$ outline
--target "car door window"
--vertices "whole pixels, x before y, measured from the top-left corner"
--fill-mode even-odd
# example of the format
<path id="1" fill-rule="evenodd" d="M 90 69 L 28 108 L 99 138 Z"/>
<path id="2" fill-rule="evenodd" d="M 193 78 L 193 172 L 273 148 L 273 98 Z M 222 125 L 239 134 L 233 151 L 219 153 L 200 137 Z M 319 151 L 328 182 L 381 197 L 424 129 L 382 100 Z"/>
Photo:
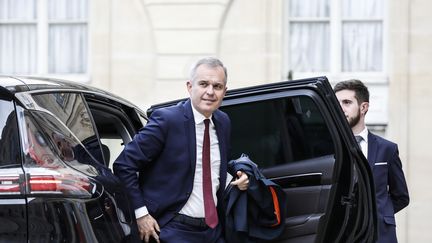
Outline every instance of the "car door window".
<path id="1" fill-rule="evenodd" d="M 0 162 L 0 167 L 20 164 L 19 155 L 20 155 L 19 148 L 19 139 L 18 134 L 17 120 L 13 102 L 12 101 L 0 100 Z"/>
<path id="2" fill-rule="evenodd" d="M 70 93 L 54 92 L 56 93 L 42 94 L 36 94 L 32 96 L 34 100 L 39 106 L 55 115 L 61 122 L 65 124 L 97 161 L 104 164 L 103 149 L 99 141 L 90 118 L 90 115 L 80 94 L 74 93 Z"/>
<path id="3" fill-rule="evenodd" d="M 33 167 L 35 166 L 54 169 L 61 171 L 66 168 L 71 167 L 92 177 L 99 175 L 97 169 L 99 164 L 69 129 L 59 122 L 56 118 L 44 112 L 38 111 L 32 111 L 29 115 L 29 111 L 25 111 L 26 132 L 28 141 L 23 144 L 28 144 L 26 160 L 25 165 L 27 167 Z"/>
<path id="4" fill-rule="evenodd" d="M 329 155 L 334 153 L 334 145 L 326 124 L 321 114 L 313 100 L 306 96 L 298 96 L 296 97 L 271 99 L 224 107 L 223 110 L 228 113 L 232 121 L 232 157 L 236 158 L 243 153 L 247 153 L 262 168 L 266 168 Z"/>

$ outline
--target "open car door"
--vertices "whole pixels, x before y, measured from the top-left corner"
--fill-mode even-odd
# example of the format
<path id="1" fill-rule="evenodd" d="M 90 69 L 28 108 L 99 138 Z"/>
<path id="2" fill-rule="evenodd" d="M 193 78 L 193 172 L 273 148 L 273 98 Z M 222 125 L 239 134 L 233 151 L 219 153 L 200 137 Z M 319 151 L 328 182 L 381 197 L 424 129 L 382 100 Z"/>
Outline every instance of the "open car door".
<path id="1" fill-rule="evenodd" d="M 243 152 L 257 164 L 265 176 L 282 187 L 287 197 L 285 227 L 283 234 L 274 242 L 287 243 L 330 242 L 374 242 L 376 238 L 376 213 L 375 198 L 372 174 L 367 162 L 356 142 L 330 85 L 325 77 L 275 83 L 228 91 L 221 108 L 230 117 L 232 124 L 232 148 L 231 159 L 237 159 Z M 176 102 L 171 102 L 154 106 L 148 110 L 148 114 L 157 108 L 170 105 Z"/>

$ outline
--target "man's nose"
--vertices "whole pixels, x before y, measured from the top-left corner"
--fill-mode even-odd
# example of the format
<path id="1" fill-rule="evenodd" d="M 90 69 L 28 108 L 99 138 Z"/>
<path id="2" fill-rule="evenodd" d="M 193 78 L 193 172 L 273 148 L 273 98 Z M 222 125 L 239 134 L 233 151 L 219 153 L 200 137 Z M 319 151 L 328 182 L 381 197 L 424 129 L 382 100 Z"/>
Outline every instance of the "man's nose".
<path id="1" fill-rule="evenodd" d="M 208 94 L 213 94 L 214 93 L 214 89 L 213 85 L 208 85 L 206 91 Z"/>

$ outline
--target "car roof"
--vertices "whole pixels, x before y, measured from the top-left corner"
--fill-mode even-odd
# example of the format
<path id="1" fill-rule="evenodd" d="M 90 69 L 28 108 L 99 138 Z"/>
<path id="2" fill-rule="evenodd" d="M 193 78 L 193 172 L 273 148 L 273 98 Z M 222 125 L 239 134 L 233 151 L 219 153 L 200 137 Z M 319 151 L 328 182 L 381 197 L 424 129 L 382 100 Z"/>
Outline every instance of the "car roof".
<path id="1" fill-rule="evenodd" d="M 47 78 L 39 77 L 12 76 L 0 76 L 0 86 L 1 86 L 9 90 L 10 92 L 15 93 L 30 91 L 54 90 L 63 89 L 85 91 L 93 91 L 106 93 L 108 92 L 87 85 L 75 82 L 58 79 Z"/>
<path id="2" fill-rule="evenodd" d="M 3 92 L 7 91 L 11 95 L 13 95 L 24 92 L 51 92 L 55 91 L 78 92 L 96 94 L 109 98 L 139 109 L 137 106 L 127 100 L 116 95 L 101 89 L 96 88 L 86 84 L 70 81 L 58 79 L 40 77 L 20 76 L 10 76 L 0 75 L 0 87 Z"/>

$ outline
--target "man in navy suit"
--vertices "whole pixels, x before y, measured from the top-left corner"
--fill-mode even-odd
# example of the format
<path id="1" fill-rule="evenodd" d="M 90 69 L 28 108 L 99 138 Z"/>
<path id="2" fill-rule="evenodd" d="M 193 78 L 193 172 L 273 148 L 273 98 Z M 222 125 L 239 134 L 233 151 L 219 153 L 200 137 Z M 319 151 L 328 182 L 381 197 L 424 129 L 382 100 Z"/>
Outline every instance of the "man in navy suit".
<path id="1" fill-rule="evenodd" d="M 369 93 L 367 88 L 360 80 L 348 80 L 337 83 L 334 88 L 335 93 L 358 143 L 361 148 L 363 153 L 367 158 L 373 172 L 375 184 L 377 208 L 378 214 L 378 243 L 393 243 L 397 242 L 396 233 L 396 226 L 394 214 L 406 207 L 409 203 L 409 196 L 400 158 L 399 157 L 397 144 L 391 142 L 368 131 L 365 125 L 365 116 L 369 107 Z"/>
<path id="2" fill-rule="evenodd" d="M 227 72 L 221 61 L 215 58 L 205 58 L 198 61 L 191 71 L 190 79 L 186 84 L 191 99 L 170 107 L 158 109 L 153 112 L 148 122 L 125 148 L 114 163 L 114 172 L 126 186 L 134 207 L 141 239 L 147 242 L 152 238 L 157 242 L 224 242 L 222 231 L 223 220 L 221 210 L 222 195 L 226 185 L 228 156 L 230 145 L 230 121 L 227 115 L 218 109 L 226 92 Z M 247 190 L 249 180 L 245 173 L 238 171 L 236 177 L 232 184 L 238 186 L 240 190 Z"/>

